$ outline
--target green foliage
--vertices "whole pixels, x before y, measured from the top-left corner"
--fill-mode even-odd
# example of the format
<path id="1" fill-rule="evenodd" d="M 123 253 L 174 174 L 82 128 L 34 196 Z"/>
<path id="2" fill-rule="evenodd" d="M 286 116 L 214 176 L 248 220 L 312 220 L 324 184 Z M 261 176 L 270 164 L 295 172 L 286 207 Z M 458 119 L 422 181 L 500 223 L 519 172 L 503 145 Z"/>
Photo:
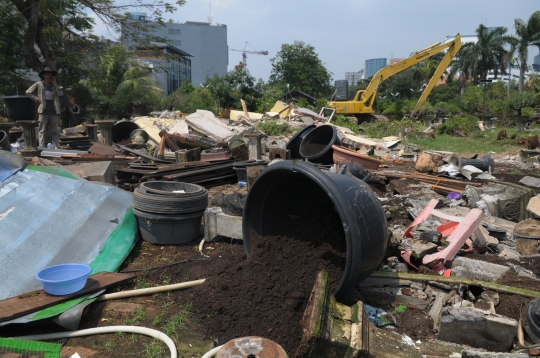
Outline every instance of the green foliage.
<path id="1" fill-rule="evenodd" d="M 160 101 L 163 92 L 161 88 L 157 86 L 157 81 L 152 77 L 148 76 L 152 74 L 149 68 L 138 65 L 134 65 L 125 72 L 123 76 L 123 80 L 118 86 L 115 92 L 113 108 L 117 109 L 120 112 L 131 112 L 132 106 L 143 106 L 148 110 L 152 110 L 156 108 Z"/>
<path id="2" fill-rule="evenodd" d="M 238 64 L 233 70 L 229 71 L 226 75 L 221 77 L 216 74 L 205 81 L 204 87 L 209 89 L 219 108 L 225 109 L 228 108 L 242 110 L 241 99 L 245 100 L 248 110 L 253 110 L 258 107 L 258 99 L 263 96 L 264 90 L 264 85 L 261 79 L 257 80 L 249 73 L 248 69 Z"/>
<path id="3" fill-rule="evenodd" d="M 514 114 L 519 116 L 523 115 L 523 109 L 527 107 L 534 107 L 540 104 L 540 96 L 538 93 L 530 92 L 520 92 L 514 91 L 509 93 L 506 103 L 511 110 L 515 111 Z"/>
<path id="4" fill-rule="evenodd" d="M 360 133 L 357 123 L 354 122 L 348 117 L 344 115 L 334 115 L 331 122 L 335 125 L 347 128 L 358 134 Z"/>
<path id="5" fill-rule="evenodd" d="M 182 92 L 184 86 L 183 86 L 172 93 L 162 101 L 162 105 L 171 110 L 179 110 L 184 113 L 193 113 L 198 109 L 213 111 L 215 114 L 215 101 L 209 89 L 205 88 L 195 88 L 189 93 Z"/>
<path id="6" fill-rule="evenodd" d="M 389 136 L 399 136 L 400 132 L 403 135 L 409 135 L 409 134 L 423 131 L 424 129 L 423 125 L 419 122 L 412 120 L 408 118 L 404 118 L 400 120 L 382 121 L 378 121 L 367 123 L 363 123 L 361 126 L 370 137 L 377 138 L 381 138 Z"/>
<path id="7" fill-rule="evenodd" d="M 441 134 L 445 134 L 452 135 L 458 131 L 462 131 L 466 133 L 478 130 L 477 125 L 478 119 L 476 116 L 468 115 L 457 115 L 446 120 L 445 123 L 441 124 L 437 127 L 437 133 Z"/>
<path id="8" fill-rule="evenodd" d="M 7 0 L 0 0 L 0 28 L 0 95 L 14 95 L 18 93 L 24 93 L 29 84 L 24 82 L 26 75 L 26 67 L 24 63 L 23 50 L 23 43 L 25 28 L 25 20 L 17 10 L 11 1 Z"/>
<path id="9" fill-rule="evenodd" d="M 482 108 L 484 96 L 483 88 L 476 86 L 468 86 L 465 91 L 461 98 L 461 105 L 464 110 L 468 113 L 477 113 Z"/>
<path id="10" fill-rule="evenodd" d="M 264 113 L 269 111 L 273 108 L 275 104 L 281 97 L 284 91 L 280 86 L 265 85 L 263 91 L 262 96 L 256 99 L 256 103 L 255 112 L 260 113 Z"/>
<path id="11" fill-rule="evenodd" d="M 294 133 L 295 131 L 288 123 L 282 120 L 278 119 L 277 120 L 271 119 L 266 120 L 258 122 L 255 127 L 261 131 L 265 133 L 270 136 L 278 136 L 290 134 Z"/>
<path id="12" fill-rule="evenodd" d="M 301 41 L 296 41 L 292 44 L 283 44 L 280 51 L 270 60 L 272 67 L 269 83 L 274 84 L 289 85 L 290 90 L 298 89 L 315 97 L 322 97 L 329 96 L 332 92 L 331 79 L 331 75 L 324 66 L 317 54 L 314 47 Z"/>

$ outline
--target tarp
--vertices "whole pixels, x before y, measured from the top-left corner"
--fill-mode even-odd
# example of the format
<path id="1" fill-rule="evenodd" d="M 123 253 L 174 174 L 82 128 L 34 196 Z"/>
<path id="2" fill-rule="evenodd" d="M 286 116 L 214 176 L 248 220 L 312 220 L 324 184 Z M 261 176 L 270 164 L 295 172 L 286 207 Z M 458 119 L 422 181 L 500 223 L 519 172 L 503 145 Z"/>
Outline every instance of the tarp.
<path id="1" fill-rule="evenodd" d="M 22 293 L 43 288 L 35 276 L 39 270 L 52 265 L 64 263 L 82 263 L 92 265 L 92 274 L 103 271 L 115 271 L 129 254 L 138 236 L 137 222 L 131 211 L 132 194 L 115 187 L 33 170 L 29 167 L 15 174 L 0 184 L 0 244 L 2 248 L 0 252 L 0 299 L 13 297 Z M 58 174 L 59 168 L 52 167 Z"/>

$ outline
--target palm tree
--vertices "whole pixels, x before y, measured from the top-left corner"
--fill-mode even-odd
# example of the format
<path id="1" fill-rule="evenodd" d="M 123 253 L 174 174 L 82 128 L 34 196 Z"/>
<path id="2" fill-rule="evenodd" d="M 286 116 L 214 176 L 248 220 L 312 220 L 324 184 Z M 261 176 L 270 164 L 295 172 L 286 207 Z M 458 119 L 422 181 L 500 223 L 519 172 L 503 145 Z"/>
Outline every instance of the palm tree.
<path id="1" fill-rule="evenodd" d="M 472 76 L 475 80 L 486 79 L 490 70 L 493 70 L 495 79 L 496 79 L 500 71 L 504 74 L 506 66 L 506 62 L 504 60 L 507 56 L 508 51 L 503 46 L 512 43 L 513 37 L 505 34 L 508 32 L 507 27 L 498 27 L 494 29 L 489 29 L 481 23 L 476 30 L 478 40 L 471 48 L 469 55 L 473 57 L 471 59 L 472 71 Z"/>
<path id="2" fill-rule="evenodd" d="M 525 74 L 527 68 L 528 46 L 538 46 L 540 49 L 540 11 L 535 11 L 530 17 L 527 23 L 520 19 L 515 19 L 515 28 L 517 36 L 514 37 L 514 44 L 520 64 L 519 92 L 523 92 L 523 89 Z"/>
<path id="3" fill-rule="evenodd" d="M 467 43 L 462 45 L 462 46 L 453 60 L 450 65 L 450 69 L 448 73 L 447 80 L 449 83 L 452 82 L 457 73 L 459 73 L 459 83 L 460 93 L 462 96 L 465 92 L 467 82 L 471 79 L 473 70 L 472 62 L 474 62 L 472 54 L 473 50 L 474 43 Z"/>

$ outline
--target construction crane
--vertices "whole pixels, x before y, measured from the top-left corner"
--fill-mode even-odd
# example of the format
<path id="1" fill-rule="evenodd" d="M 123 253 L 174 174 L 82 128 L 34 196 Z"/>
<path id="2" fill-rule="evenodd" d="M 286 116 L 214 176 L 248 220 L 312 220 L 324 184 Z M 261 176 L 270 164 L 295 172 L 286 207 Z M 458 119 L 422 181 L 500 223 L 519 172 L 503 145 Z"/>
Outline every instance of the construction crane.
<path id="1" fill-rule="evenodd" d="M 246 48 L 248 44 L 248 42 L 246 42 L 246 43 L 243 50 L 233 49 L 230 50 L 233 51 L 237 51 L 242 52 L 242 63 L 243 67 L 247 67 L 247 54 L 253 54 L 264 55 L 268 55 L 268 51 L 246 51 Z"/>

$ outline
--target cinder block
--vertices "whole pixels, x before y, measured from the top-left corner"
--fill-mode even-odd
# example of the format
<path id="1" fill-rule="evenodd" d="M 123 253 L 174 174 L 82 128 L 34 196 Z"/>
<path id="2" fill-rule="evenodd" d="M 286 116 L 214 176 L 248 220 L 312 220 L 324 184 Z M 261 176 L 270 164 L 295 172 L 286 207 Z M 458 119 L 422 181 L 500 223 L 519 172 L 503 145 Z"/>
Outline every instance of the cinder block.
<path id="1" fill-rule="evenodd" d="M 453 307 L 445 307 L 441 312 L 438 339 L 444 341 L 456 343 L 473 347 L 486 349 L 495 352 L 504 352 L 510 349 L 516 332 L 518 323 L 516 320 L 496 314 L 489 314 L 473 309 L 465 309 Z"/>
<path id="2" fill-rule="evenodd" d="M 204 214 L 204 237 L 206 242 L 213 242 L 217 237 L 221 236 L 236 239 L 243 240 L 242 225 L 242 216 L 234 216 L 225 214 L 220 207 L 209 207 Z"/>

